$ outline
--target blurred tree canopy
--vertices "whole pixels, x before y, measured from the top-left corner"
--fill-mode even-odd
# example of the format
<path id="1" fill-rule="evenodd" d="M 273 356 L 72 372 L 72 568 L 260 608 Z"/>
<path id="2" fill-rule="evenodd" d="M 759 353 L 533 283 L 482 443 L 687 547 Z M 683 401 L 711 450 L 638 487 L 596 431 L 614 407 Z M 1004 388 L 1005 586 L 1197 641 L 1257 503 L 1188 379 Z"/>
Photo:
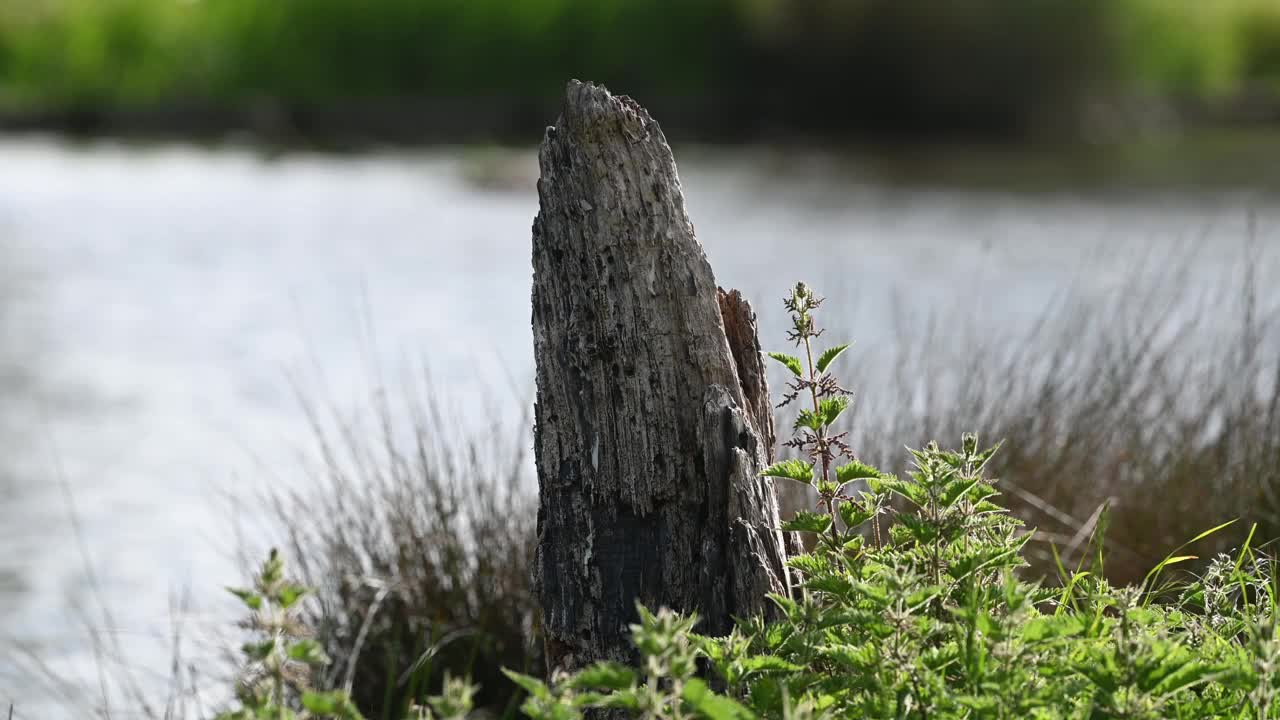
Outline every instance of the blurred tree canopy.
<path id="1" fill-rule="evenodd" d="M 445 105 L 464 115 L 517 114 L 516 124 L 543 122 L 565 80 L 576 77 L 602 82 L 640 97 L 675 125 L 718 137 L 761 137 L 781 130 L 837 135 L 853 131 L 1017 133 L 1048 128 L 1074 130 L 1092 107 L 1152 104 L 1196 110 L 1219 109 L 1247 100 L 1275 104 L 1280 95 L 1280 3 L 1268 0 L 642 0 L 0 0 L 0 109 L 8 113 L 182 107 L 240 110 L 266 101 L 316 111 L 371 106 L 396 111 Z"/>

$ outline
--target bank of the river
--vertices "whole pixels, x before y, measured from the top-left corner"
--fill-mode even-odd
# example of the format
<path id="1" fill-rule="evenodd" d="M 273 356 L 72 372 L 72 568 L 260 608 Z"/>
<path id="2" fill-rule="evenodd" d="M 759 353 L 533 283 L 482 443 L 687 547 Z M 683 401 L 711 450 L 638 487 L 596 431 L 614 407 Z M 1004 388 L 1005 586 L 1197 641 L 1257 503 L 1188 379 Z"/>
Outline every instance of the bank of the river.
<path id="1" fill-rule="evenodd" d="M 19 661 L 25 647 L 60 678 L 82 687 L 95 682 L 91 627 L 124 643 L 140 680 L 162 691 L 169 667 L 170 596 L 190 587 L 201 598 L 242 580 L 231 554 L 240 530 L 257 547 L 272 538 L 251 501 L 263 488 L 307 481 L 297 456 L 312 440 L 289 377 L 301 372 L 307 392 L 343 407 L 362 405 L 372 387 L 412 372 L 424 356 L 446 401 L 475 409 L 515 377 L 518 386 L 530 376 L 528 225 L 536 210 L 530 153 L 488 159 L 452 150 L 339 157 L 300 153 L 272 157 L 247 150 L 0 139 L 0 251 L 5 268 L 24 268 L 6 328 L 30 329 L 4 335 L 39 350 L 23 367 L 24 390 L 7 389 L 0 425 L 27 431 L 0 446 L 0 616 L 0 699 L 13 699 L 31 717 L 60 717 L 60 688 Z M 826 290 L 829 315 L 869 352 L 853 356 L 859 403 L 893 409 L 891 373 L 874 349 L 896 346 L 901 337 L 929 338 L 929 314 L 954 327 L 981 326 L 987 317 L 1011 334 L 1032 325 L 1044 308 L 1068 290 L 1099 303 L 1115 288 L 1148 284 L 1189 303 L 1199 294 L 1161 275 L 1161 266 L 1134 268 L 1133 256 L 1178 257 L 1189 249 L 1198 253 L 1192 284 L 1228 289 L 1253 217 L 1265 256 L 1275 263 L 1280 223 L 1275 195 L 1244 181 L 1218 187 L 1109 186 L 1067 179 L 1028 181 L 1022 171 L 972 184 L 871 156 L 803 159 L 791 153 L 702 151 L 677 145 L 690 211 L 722 284 L 741 288 L 762 312 L 762 338 L 784 338 L 777 298 L 798 277 Z M 198 605 L 184 616 L 188 658 L 216 656 L 234 605 Z M 1052 160 L 972 153 L 956 155 L 951 174 L 964 167 L 1052 166 Z M 62 484 L 73 497 L 89 558 L 80 556 Z M 500 391 L 493 407 L 516 408 L 521 402 Z M 110 627 L 96 609 L 99 599 L 114 611 Z"/>

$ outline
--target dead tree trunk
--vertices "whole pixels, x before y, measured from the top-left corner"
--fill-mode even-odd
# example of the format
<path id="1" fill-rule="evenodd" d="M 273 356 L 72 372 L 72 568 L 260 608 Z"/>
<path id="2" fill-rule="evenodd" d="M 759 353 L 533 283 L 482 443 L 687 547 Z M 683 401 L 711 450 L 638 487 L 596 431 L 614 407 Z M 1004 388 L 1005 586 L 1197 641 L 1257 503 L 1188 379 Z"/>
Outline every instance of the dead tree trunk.
<path id="1" fill-rule="evenodd" d="M 533 323 L 537 378 L 535 450 L 540 489 L 535 582 L 543 610 L 549 670 L 571 670 L 600 659 L 629 660 L 632 656 L 627 625 L 635 620 L 635 602 L 699 613 L 702 633 L 727 633 L 733 617 L 761 613 L 767 592 L 788 592 L 788 578 L 773 486 L 759 474 L 772 452 L 773 424 L 753 314 L 739 294 L 720 291 L 688 217 L 672 153 L 658 124 L 631 98 L 611 95 L 604 87 L 571 81 L 557 125 L 547 129 L 540 151 L 539 212 L 533 227 Z"/>

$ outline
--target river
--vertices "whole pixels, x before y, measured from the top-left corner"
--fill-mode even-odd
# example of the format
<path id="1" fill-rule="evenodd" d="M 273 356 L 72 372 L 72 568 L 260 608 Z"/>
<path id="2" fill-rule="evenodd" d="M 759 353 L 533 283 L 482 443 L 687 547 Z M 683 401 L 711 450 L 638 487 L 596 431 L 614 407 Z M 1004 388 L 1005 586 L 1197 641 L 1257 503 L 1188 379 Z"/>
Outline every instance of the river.
<path id="1" fill-rule="evenodd" d="M 271 527 L 250 501 L 270 483 L 306 483 L 301 461 L 313 447 L 294 389 L 321 393 L 341 407 L 358 407 L 382 376 L 429 364 L 433 385 L 462 407 L 475 398 L 527 393 L 532 378 L 529 240 L 536 204 L 533 155 L 448 149 L 341 156 L 172 145 L 72 144 L 55 139 L 0 140 L 0 710 L 11 700 L 22 718 L 60 718 L 77 687 L 93 702 L 99 693 L 93 637 L 122 650 L 145 691 L 162 697 L 169 672 L 169 635 L 177 612 L 184 622 L 188 657 L 201 663 L 227 646 L 226 620 L 235 609 L 220 588 L 241 582 L 236 549 L 269 543 Z M 1073 179 L 1048 184 L 956 179 L 955 173 L 898 173 L 882 162 L 763 150 L 734 151 L 676 147 L 689 210 L 721 284 L 742 289 L 761 313 L 766 346 L 782 345 L 780 298 L 800 278 L 829 294 L 828 311 L 870 346 L 891 346 L 905 316 L 981 319 L 1002 327 L 1028 325 L 1064 290 L 1089 295 L 1134 282 L 1161 283 L 1159 264 L 1136 276 L 1134 258 L 1196 253 L 1197 278 L 1228 278 L 1250 234 L 1270 259 L 1280 248 L 1280 204 L 1262 184 L 1126 186 Z"/>

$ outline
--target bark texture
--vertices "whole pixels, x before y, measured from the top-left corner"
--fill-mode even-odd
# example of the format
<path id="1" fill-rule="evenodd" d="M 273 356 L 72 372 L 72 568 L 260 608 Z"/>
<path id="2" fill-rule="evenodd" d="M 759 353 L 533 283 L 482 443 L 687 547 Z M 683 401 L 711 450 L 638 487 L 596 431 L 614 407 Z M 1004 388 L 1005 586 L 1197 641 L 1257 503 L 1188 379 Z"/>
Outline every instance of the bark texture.
<path id="1" fill-rule="evenodd" d="M 753 312 L 737 292 L 720 292 L 687 214 L 673 156 L 658 124 L 632 99 L 575 80 L 568 85 L 560 119 L 546 133 L 540 150 L 539 211 L 533 225 L 533 322 L 537 379 L 535 450 L 540 490 L 535 582 L 543 610 L 549 670 L 573 670 L 600 659 L 631 660 L 628 625 L 635 620 L 635 602 L 699 612 L 702 633 L 727 633 L 734 618 L 764 611 L 766 593 L 790 590 L 773 484 L 758 475 L 772 453 L 773 423 Z"/>

